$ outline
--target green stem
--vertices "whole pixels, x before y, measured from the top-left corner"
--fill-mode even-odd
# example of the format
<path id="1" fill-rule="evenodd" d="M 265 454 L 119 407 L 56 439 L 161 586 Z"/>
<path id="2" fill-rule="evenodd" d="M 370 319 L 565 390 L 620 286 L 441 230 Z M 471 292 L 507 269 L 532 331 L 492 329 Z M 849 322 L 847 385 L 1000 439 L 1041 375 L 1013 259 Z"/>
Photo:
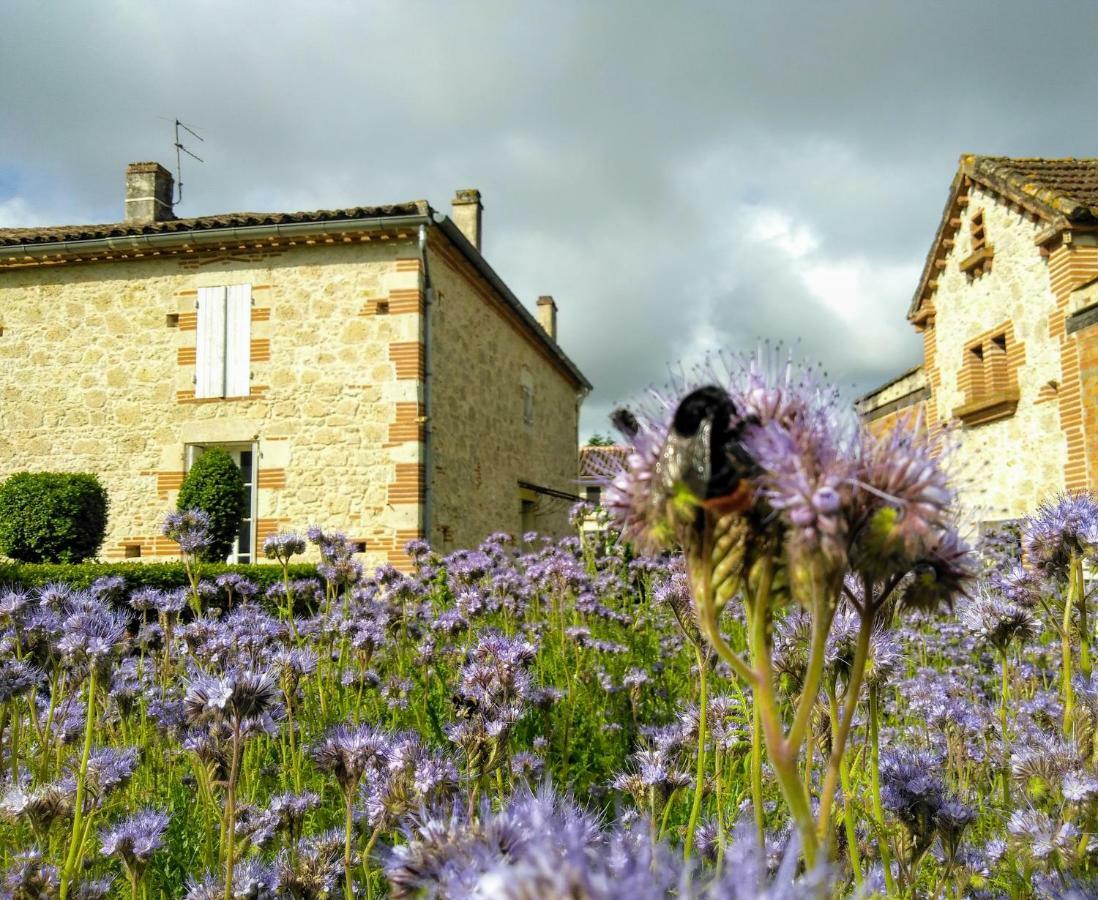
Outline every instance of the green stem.
<path id="1" fill-rule="evenodd" d="M 723 868 L 724 847 L 726 839 L 724 816 L 723 769 L 724 755 L 719 746 L 715 746 L 714 771 L 717 807 L 717 829 L 718 841 L 716 859 L 716 866 L 718 878 Z"/>
<path id="2" fill-rule="evenodd" d="M 826 643 L 833 616 L 828 603 L 816 600 L 813 604 L 810 651 L 804 684 L 797 706 L 794 722 L 789 732 L 788 741 L 794 754 L 798 754 L 810 725 L 812 711 L 816 701 L 823 673 Z"/>
<path id="3" fill-rule="evenodd" d="M 849 858 L 856 885 L 860 889 L 862 882 L 861 860 L 857 842 L 857 836 L 854 824 L 854 812 L 852 806 L 852 795 L 849 776 L 849 768 L 844 754 L 840 759 L 840 781 L 843 792 L 843 817 L 847 841 Z M 838 729 L 838 706 L 834 684 L 828 684 L 827 691 L 832 732 L 836 733 Z"/>
<path id="4" fill-rule="evenodd" d="M 752 628 L 753 634 L 751 644 L 756 676 L 755 697 L 759 712 L 768 755 L 790 813 L 800 832 L 806 864 L 810 870 L 814 865 L 819 842 L 810 806 L 797 768 L 796 755 L 783 735 L 779 710 L 774 689 L 769 640 L 770 612 L 770 594 L 774 568 L 768 563 L 763 565 L 753 603 Z"/>
<path id="5" fill-rule="evenodd" d="M 887 894 L 893 897 L 897 891 L 892 872 L 889 845 L 884 832 L 884 817 L 880 791 L 879 748 L 879 685 L 869 684 L 869 713 L 870 771 L 871 780 L 870 785 L 874 819 L 878 827 L 878 843 Z"/>
<path id="6" fill-rule="evenodd" d="M 1083 560 L 1077 555 L 1073 554 L 1070 561 L 1075 605 L 1079 612 L 1080 658 L 1080 672 L 1089 681 L 1092 670 L 1086 589 L 1083 568 Z"/>
<path id="7" fill-rule="evenodd" d="M 1065 737 L 1070 740 L 1073 732 L 1074 704 L 1074 697 L 1072 679 L 1072 669 L 1071 622 L 1073 605 L 1070 595 L 1072 590 L 1069 586 L 1069 597 L 1065 599 L 1061 636 L 1062 670 L 1062 690 L 1064 706 L 1063 721 L 1063 730 Z M 1070 579 L 1074 581 L 1074 572 Z"/>
<path id="8" fill-rule="evenodd" d="M 840 764 L 859 697 L 868 656 L 874 617 L 867 612 L 862 616 L 854 659 L 847 686 L 843 710 L 838 729 L 832 736 L 832 748 L 827 771 L 821 792 L 817 824 L 819 838 L 825 841 L 830 829 L 831 809 L 840 776 Z"/>
<path id="9" fill-rule="evenodd" d="M 71 882 L 74 875 L 80 846 L 83 836 L 83 819 L 87 772 L 91 749 L 95 718 L 95 705 L 97 682 L 97 670 L 93 662 L 89 675 L 84 744 L 80 764 L 77 775 L 77 783 L 72 830 L 67 854 L 60 878 L 59 893 L 61 900 L 66 900 Z"/>
<path id="10" fill-rule="evenodd" d="M 50 749 L 52 737 L 51 733 L 57 705 L 57 699 L 60 687 L 59 680 L 59 674 L 56 672 L 51 675 L 50 684 L 50 697 L 46 720 L 43 730 L 44 734 L 40 751 L 40 765 L 39 777 L 40 781 L 47 781 L 49 773 Z"/>
<path id="11" fill-rule="evenodd" d="M 705 655 L 699 646 L 694 648 L 699 671 L 699 718 L 695 789 L 684 842 L 684 858 L 689 859 L 693 851 L 694 837 L 703 797 L 706 765 L 707 667 Z"/>
<path id="12" fill-rule="evenodd" d="M 232 757 L 227 792 L 224 838 L 227 846 L 225 857 L 226 872 L 224 900 L 232 900 L 232 895 L 235 861 L 235 837 L 236 793 L 241 757 L 240 723 L 235 721 L 232 742 Z"/>
<path id="13" fill-rule="evenodd" d="M 345 875 L 344 892 L 346 900 L 353 900 L 353 889 L 351 869 L 352 853 L 351 849 L 352 841 L 353 819 L 352 811 L 353 807 L 353 792 L 348 791 L 345 801 L 344 845 L 344 863 Z"/>
<path id="14" fill-rule="evenodd" d="M 752 703 L 752 741 L 750 761 L 750 787 L 757 834 L 760 848 L 765 845 L 765 821 L 762 794 L 762 750 L 763 738 L 761 717 L 758 704 Z"/>

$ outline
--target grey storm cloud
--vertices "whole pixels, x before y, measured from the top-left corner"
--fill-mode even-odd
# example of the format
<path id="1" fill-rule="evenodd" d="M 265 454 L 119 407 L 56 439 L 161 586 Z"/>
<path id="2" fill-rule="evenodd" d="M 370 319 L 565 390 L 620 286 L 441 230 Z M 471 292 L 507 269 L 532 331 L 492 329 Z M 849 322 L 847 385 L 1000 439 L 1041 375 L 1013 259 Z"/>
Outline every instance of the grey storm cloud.
<path id="1" fill-rule="evenodd" d="M 597 387 L 585 405 L 583 433 L 605 429 L 608 410 L 664 379 L 668 365 L 687 364 L 718 348 L 751 349 L 760 337 L 787 341 L 853 391 L 866 389 L 916 362 L 920 344 L 903 317 L 960 153 L 1098 156 L 1091 115 L 1096 80 L 1090 62 L 1098 12 L 1093 2 L 731 2 L 232 3 L 7 2 L 0 37 L 0 226 L 115 220 L 120 216 L 122 170 L 129 160 L 156 159 L 174 167 L 171 118 L 195 124 L 206 141 L 192 145 L 206 163 L 184 162 L 184 216 L 227 211 L 312 209 L 425 198 L 444 211 L 455 188 L 476 186 L 485 194 L 485 256 L 526 302 L 551 292 L 560 306 L 560 342 Z"/>

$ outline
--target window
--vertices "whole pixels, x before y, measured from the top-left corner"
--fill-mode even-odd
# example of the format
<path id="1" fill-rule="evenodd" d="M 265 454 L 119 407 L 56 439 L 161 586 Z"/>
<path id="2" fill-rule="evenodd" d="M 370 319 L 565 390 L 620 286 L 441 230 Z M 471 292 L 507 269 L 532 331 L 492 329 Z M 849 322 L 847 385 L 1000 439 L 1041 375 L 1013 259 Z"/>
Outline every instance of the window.
<path id="1" fill-rule="evenodd" d="M 985 248 L 986 244 L 986 236 L 983 211 L 982 210 L 975 213 L 972 217 L 970 225 L 971 249 L 974 253 Z"/>
<path id="2" fill-rule="evenodd" d="M 520 522 L 523 535 L 530 533 L 535 532 L 537 527 L 537 504 L 536 500 L 524 499 L 520 499 Z"/>
<path id="3" fill-rule="evenodd" d="M 198 292 L 195 391 L 195 398 L 221 398 L 249 396 L 250 382 L 251 307 L 252 303 L 250 284 L 200 288 Z"/>
<path id="4" fill-rule="evenodd" d="M 241 472 L 245 486 L 246 498 L 244 514 L 237 537 L 227 562 L 244 564 L 254 562 L 255 526 L 257 506 L 256 477 L 256 461 L 258 456 L 255 444 L 245 444 L 207 445 L 191 444 L 186 447 L 185 467 L 187 472 L 202 453 L 214 446 L 218 446 L 230 453 Z"/>
<path id="5" fill-rule="evenodd" d="M 989 396 L 1007 391 L 1011 388 L 1008 365 L 1008 339 L 1006 333 L 1000 333 L 970 344 L 966 350 L 967 385 L 966 398 L 969 403 L 973 403 Z"/>
<path id="6" fill-rule="evenodd" d="M 970 254 L 960 262 L 960 269 L 971 278 L 975 279 L 990 271 L 994 253 L 993 248 L 987 241 L 984 212 L 981 210 L 974 213 L 970 220 L 970 239 L 971 247 Z"/>
<path id="7" fill-rule="evenodd" d="M 521 389 L 522 411 L 523 421 L 526 426 L 532 426 L 534 423 L 534 384 L 532 375 L 528 369 L 524 366 L 521 373 Z"/>
<path id="8" fill-rule="evenodd" d="M 601 498 L 601 488 L 598 486 L 588 486 L 586 489 L 586 500 L 593 505 L 599 505 Z"/>
<path id="9" fill-rule="evenodd" d="M 1019 395 L 1014 371 L 1019 363 L 1022 347 L 1013 348 L 1011 330 L 1009 324 L 971 341 L 966 345 L 959 383 L 964 396 L 964 404 L 954 410 L 954 414 L 968 425 L 978 425 L 1013 415 L 1018 403 Z"/>

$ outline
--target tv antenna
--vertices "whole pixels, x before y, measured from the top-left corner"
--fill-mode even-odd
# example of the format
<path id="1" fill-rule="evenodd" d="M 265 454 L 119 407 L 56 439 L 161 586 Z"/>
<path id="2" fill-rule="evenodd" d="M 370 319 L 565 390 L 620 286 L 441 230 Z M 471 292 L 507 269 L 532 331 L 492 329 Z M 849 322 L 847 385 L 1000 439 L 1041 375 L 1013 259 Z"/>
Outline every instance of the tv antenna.
<path id="1" fill-rule="evenodd" d="M 181 128 L 199 141 L 204 143 L 204 139 L 193 129 L 175 118 L 174 122 L 175 136 L 174 146 L 176 150 L 177 160 L 176 185 L 177 189 L 177 196 L 173 203 L 173 207 L 181 203 L 183 196 L 183 185 L 181 163 L 181 157 L 184 153 L 201 163 L 205 161 L 182 144 L 180 130 Z"/>

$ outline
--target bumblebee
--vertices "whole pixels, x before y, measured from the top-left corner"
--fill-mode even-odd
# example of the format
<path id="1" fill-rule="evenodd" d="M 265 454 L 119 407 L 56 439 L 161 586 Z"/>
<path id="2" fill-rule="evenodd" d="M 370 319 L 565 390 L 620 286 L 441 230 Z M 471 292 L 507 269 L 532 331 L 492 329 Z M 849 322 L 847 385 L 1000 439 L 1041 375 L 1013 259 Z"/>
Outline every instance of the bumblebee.
<path id="1" fill-rule="evenodd" d="M 755 500 L 749 479 L 758 472 L 758 466 L 742 441 L 746 430 L 758 422 L 754 417 L 741 415 L 728 393 L 718 386 L 710 385 L 695 390 L 686 396 L 676 408 L 668 435 L 661 449 L 653 471 L 651 505 L 663 510 L 687 493 L 692 503 L 717 516 L 747 511 Z M 641 429 L 636 417 L 625 408 L 613 413 L 613 423 L 627 436 L 633 439 Z"/>

